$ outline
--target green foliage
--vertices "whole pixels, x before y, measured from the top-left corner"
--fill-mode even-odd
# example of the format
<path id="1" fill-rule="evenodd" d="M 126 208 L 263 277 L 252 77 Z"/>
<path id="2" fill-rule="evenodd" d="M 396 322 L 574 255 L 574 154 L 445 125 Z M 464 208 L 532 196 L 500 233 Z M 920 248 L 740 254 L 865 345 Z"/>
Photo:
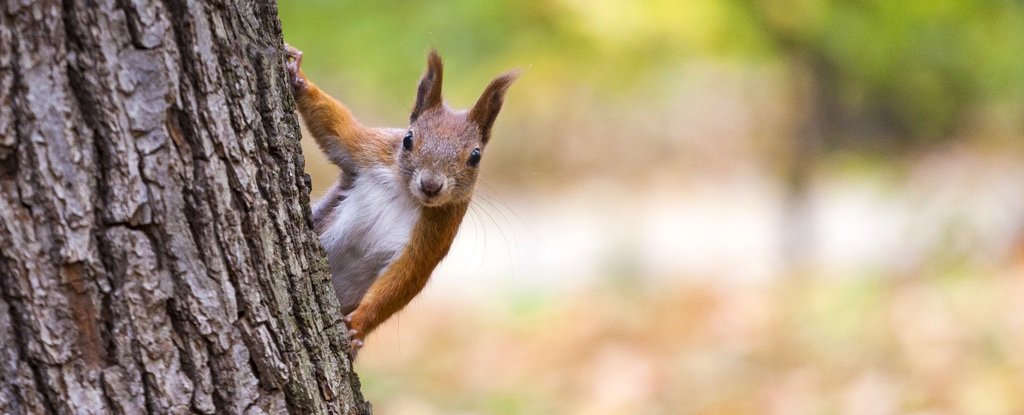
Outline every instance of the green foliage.
<path id="1" fill-rule="evenodd" d="M 439 48 L 456 80 L 448 83 L 446 96 L 456 106 L 468 106 L 493 75 L 511 67 L 525 68 L 531 95 L 544 102 L 557 90 L 591 90 L 620 99 L 662 91 L 686 62 L 701 60 L 755 67 L 750 64 L 793 65 L 795 60 L 812 56 L 830 73 L 814 75 L 822 78 L 826 94 L 849 124 L 879 124 L 893 139 L 926 140 L 947 137 L 961 127 L 974 109 L 994 103 L 1018 105 L 1024 82 L 1024 2 L 1004 0 L 948 0 L 924 1 L 860 0 L 742 0 L 681 2 L 676 0 L 625 1 L 543 0 L 501 1 L 393 1 L 371 2 L 318 0 L 281 2 L 280 9 L 286 39 L 308 53 L 307 71 L 319 79 L 338 79 L 351 93 L 374 97 L 387 117 L 405 116 L 428 47 Z"/>
<path id="2" fill-rule="evenodd" d="M 874 114 L 895 129 L 899 138 L 942 138 L 955 130 L 974 106 L 988 102 L 1019 98 L 1024 84 L 1024 14 L 1024 3 L 1014 1 L 980 0 L 967 1 L 811 0 L 774 1 L 760 0 L 736 0 L 742 9 L 754 16 L 763 37 L 775 40 L 777 54 L 783 57 L 794 54 L 810 55 L 822 59 L 829 69 L 836 72 L 836 80 L 830 92 L 847 111 Z"/>
<path id="3" fill-rule="evenodd" d="M 553 4 L 544 1 L 508 2 L 482 2 L 463 0 L 443 2 L 413 1 L 354 2 L 353 1 L 282 2 L 280 10 L 287 40 L 316 58 L 308 61 L 309 70 L 320 75 L 349 76 L 367 91 L 374 91 L 388 101 L 397 99 L 411 103 L 416 81 L 422 71 L 426 51 L 431 47 L 437 48 L 445 59 L 450 81 L 452 72 L 458 74 L 457 82 L 446 83 L 446 95 L 461 106 L 469 105 L 489 79 L 499 72 L 525 62 L 534 62 L 547 51 L 571 50 L 567 44 L 558 44 L 562 40 L 571 37 Z"/>

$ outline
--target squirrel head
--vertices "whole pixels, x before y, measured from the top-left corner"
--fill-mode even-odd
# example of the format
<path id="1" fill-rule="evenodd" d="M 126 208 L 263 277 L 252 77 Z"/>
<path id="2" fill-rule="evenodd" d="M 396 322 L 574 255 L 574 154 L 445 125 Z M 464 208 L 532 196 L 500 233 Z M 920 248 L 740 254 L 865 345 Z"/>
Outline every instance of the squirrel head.
<path id="1" fill-rule="evenodd" d="M 489 139 L 492 126 L 501 108 L 506 90 L 518 76 L 514 71 L 497 76 L 486 88 L 474 106 L 468 110 L 454 111 L 445 104 L 441 95 L 443 74 L 442 62 L 436 51 L 432 49 L 428 55 L 426 70 L 418 85 L 416 100 L 410 118 L 410 126 L 406 131 L 399 149 L 398 164 L 400 172 L 413 196 L 424 206 L 434 207 L 453 202 L 466 201 L 471 197 L 478 174 L 480 162 Z"/>

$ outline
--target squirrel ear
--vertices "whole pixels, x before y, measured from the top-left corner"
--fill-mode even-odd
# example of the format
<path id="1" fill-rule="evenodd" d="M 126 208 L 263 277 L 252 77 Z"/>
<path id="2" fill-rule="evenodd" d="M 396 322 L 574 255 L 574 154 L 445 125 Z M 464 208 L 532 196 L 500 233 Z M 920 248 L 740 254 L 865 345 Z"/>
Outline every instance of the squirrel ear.
<path id="1" fill-rule="evenodd" d="M 511 71 L 503 74 L 494 79 L 485 89 L 481 96 L 469 113 L 469 119 L 479 126 L 482 136 L 482 141 L 485 145 L 489 139 L 491 128 L 502 106 L 504 97 L 508 87 L 518 78 L 519 74 L 517 71 Z"/>
<path id="2" fill-rule="evenodd" d="M 415 121 L 422 112 L 428 109 L 441 104 L 442 100 L 441 93 L 442 85 L 443 65 L 440 57 L 435 49 L 431 49 L 428 55 L 427 66 L 426 71 L 420 81 L 417 91 L 416 101 L 412 112 L 410 116 L 410 122 Z"/>

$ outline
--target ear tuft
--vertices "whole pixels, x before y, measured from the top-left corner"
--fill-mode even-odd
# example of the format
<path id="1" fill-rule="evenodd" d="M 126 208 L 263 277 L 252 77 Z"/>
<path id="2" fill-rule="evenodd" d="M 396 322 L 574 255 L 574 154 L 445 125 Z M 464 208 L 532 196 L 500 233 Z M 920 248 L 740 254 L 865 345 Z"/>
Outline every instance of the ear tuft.
<path id="1" fill-rule="evenodd" d="M 427 67 L 425 72 L 420 81 L 417 91 L 416 101 L 412 112 L 410 116 L 410 122 L 414 121 L 426 110 L 441 105 L 442 101 L 441 90 L 442 90 L 443 70 L 442 60 L 435 49 L 431 49 L 428 54 Z"/>
<path id="2" fill-rule="evenodd" d="M 511 71 L 500 75 L 492 81 L 486 88 L 474 106 L 469 113 L 469 119 L 479 126 L 482 136 L 482 140 L 485 145 L 488 142 L 491 129 L 496 118 L 501 109 L 506 91 L 511 84 L 519 77 L 519 71 Z"/>

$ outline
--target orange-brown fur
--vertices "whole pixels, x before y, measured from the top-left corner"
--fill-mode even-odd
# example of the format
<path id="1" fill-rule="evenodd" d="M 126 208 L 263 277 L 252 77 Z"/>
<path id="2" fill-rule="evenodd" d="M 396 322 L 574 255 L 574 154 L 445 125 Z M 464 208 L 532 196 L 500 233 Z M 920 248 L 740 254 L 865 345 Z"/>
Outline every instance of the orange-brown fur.
<path id="1" fill-rule="evenodd" d="M 345 106 L 325 93 L 306 78 L 299 68 L 302 53 L 289 46 L 289 68 L 298 109 L 309 131 L 328 158 L 343 169 L 342 179 L 331 194 L 325 210 L 346 202 L 340 193 L 361 170 L 384 166 L 403 179 L 416 193 L 415 173 L 424 169 L 450 179 L 451 185 L 442 195 L 422 201 L 418 217 L 405 246 L 377 277 L 347 319 L 355 348 L 362 344 L 362 339 L 383 322 L 410 302 L 424 287 L 434 269 L 448 252 L 467 209 L 478 172 L 475 164 L 468 166 L 464 162 L 474 150 L 479 153 L 489 140 L 491 127 L 501 107 L 505 92 L 516 76 L 510 73 L 500 76 L 492 82 L 472 109 L 458 112 L 450 110 L 441 99 L 442 69 L 440 58 L 432 51 L 428 57 L 428 68 L 420 82 L 408 130 L 369 128 L 360 124 Z M 414 150 L 403 149 L 402 140 L 407 131 L 415 137 Z M 315 220 L 332 221 L 331 212 L 316 212 Z M 317 232 L 322 233 L 329 225 L 316 223 Z"/>
<path id="2" fill-rule="evenodd" d="M 459 202 L 437 207 L 423 207 L 423 214 L 415 225 L 410 243 L 399 257 L 378 278 L 364 297 L 359 306 L 349 317 L 350 327 L 365 335 L 406 305 L 422 290 L 434 269 L 447 254 L 468 207 L 467 202 Z"/>
<path id="3" fill-rule="evenodd" d="M 336 146 L 340 144 L 352 155 L 352 161 L 361 166 L 385 162 L 391 153 L 388 137 L 376 129 L 368 128 L 360 124 L 347 107 L 325 93 L 300 72 L 300 76 L 307 81 L 305 93 L 295 94 L 297 107 L 305 122 L 307 128 L 323 152 L 337 164 L 336 158 L 339 151 Z"/>

